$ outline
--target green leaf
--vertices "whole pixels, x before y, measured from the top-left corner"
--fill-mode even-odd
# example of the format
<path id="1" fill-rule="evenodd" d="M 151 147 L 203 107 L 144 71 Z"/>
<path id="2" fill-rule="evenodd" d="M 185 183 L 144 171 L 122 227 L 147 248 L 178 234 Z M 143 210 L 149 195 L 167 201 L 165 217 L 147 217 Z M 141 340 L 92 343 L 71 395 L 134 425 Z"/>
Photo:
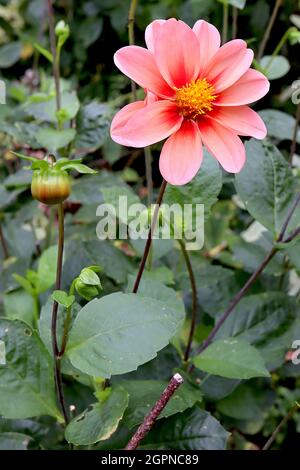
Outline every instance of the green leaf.
<path id="1" fill-rule="evenodd" d="M 150 411 L 160 397 L 168 383 L 154 380 L 140 380 L 136 381 L 132 380 L 128 381 L 122 381 L 121 384 L 127 391 L 130 397 L 129 404 L 124 416 L 124 423 L 130 428 L 142 423 L 145 417 Z M 191 407 L 197 402 L 202 401 L 202 394 L 200 390 L 186 382 L 179 387 L 160 415 L 158 419 L 165 418 L 175 414 L 180 413 Z"/>
<path id="2" fill-rule="evenodd" d="M 295 118 L 291 115 L 279 110 L 275 109 L 266 109 L 259 112 L 260 115 L 266 125 L 268 133 L 268 136 L 274 137 L 280 141 L 285 140 L 292 140 L 296 123 Z M 300 143 L 300 130 L 298 130 L 297 137 L 297 142 Z"/>
<path id="3" fill-rule="evenodd" d="M 29 280 L 22 276 L 14 272 L 13 277 L 18 284 L 29 294 L 34 296 L 36 293 L 35 289 L 29 281 Z"/>
<path id="4" fill-rule="evenodd" d="M 114 280 L 117 284 L 125 283 L 129 272 L 132 272 L 132 266 L 130 262 L 123 252 L 115 247 L 108 241 L 84 241 L 80 240 L 73 240 L 66 245 L 64 268 L 64 277 L 66 286 L 70 285 L 74 279 L 82 269 L 83 267 L 92 265 L 95 263 L 103 267 L 106 276 Z"/>
<path id="5" fill-rule="evenodd" d="M 184 309 L 181 302 L 177 301 L 175 309 L 161 301 L 155 299 L 133 294 L 116 293 L 91 301 L 80 311 L 71 329 L 66 353 L 74 366 L 80 370 L 94 376 L 109 377 L 116 374 L 122 374 L 134 370 L 140 365 L 155 357 L 157 352 L 165 346 L 176 332 L 184 317 Z"/>
<path id="6" fill-rule="evenodd" d="M 16 156 L 22 159 L 35 163 L 39 160 L 38 159 L 34 157 L 27 156 L 17 152 L 11 151 L 9 152 Z"/>
<path id="7" fill-rule="evenodd" d="M 258 388 L 256 383 L 247 382 L 247 383 L 241 385 L 236 388 L 231 395 L 223 399 L 217 403 L 217 407 L 218 411 L 225 415 L 238 420 L 262 420 L 265 418 L 267 410 L 273 407 L 276 396 L 274 391 L 267 389 Z"/>
<path id="8" fill-rule="evenodd" d="M 232 6 L 242 10 L 245 6 L 246 4 L 246 0 L 218 0 L 219 2 L 224 4 L 224 3 Z"/>
<path id="9" fill-rule="evenodd" d="M 96 174 L 97 172 L 98 171 L 94 170 L 86 165 L 82 164 L 83 163 L 78 163 L 71 161 L 67 163 L 66 163 L 60 167 L 61 169 L 66 170 L 75 170 L 80 173 L 83 174 Z"/>
<path id="10" fill-rule="evenodd" d="M 269 56 L 264 56 L 261 60 L 259 65 L 261 66 L 264 71 L 264 72 L 269 80 L 272 80 L 280 78 L 284 76 L 289 72 L 290 68 L 290 64 L 286 57 L 280 55 L 275 57 Z"/>
<path id="11" fill-rule="evenodd" d="M 40 44 L 36 42 L 34 42 L 33 45 L 34 48 L 39 52 L 51 63 L 53 63 L 53 56 L 50 51 L 49 51 L 46 49 Z"/>
<path id="12" fill-rule="evenodd" d="M 245 340 L 233 338 L 229 338 L 222 340 L 218 340 L 209 345 L 202 353 L 192 359 L 192 361 L 196 367 L 209 373 L 223 377 L 235 379 L 249 379 L 253 377 L 268 377 L 269 374 L 265 367 L 264 362 L 258 350 L 245 341 Z"/>
<path id="13" fill-rule="evenodd" d="M 112 389 L 111 393 L 105 401 L 93 404 L 86 410 L 71 421 L 66 428 L 65 435 L 67 441 L 75 445 L 90 445 L 108 439 L 115 432 L 128 404 L 128 394 L 122 387 L 118 386 Z"/>
<path id="14" fill-rule="evenodd" d="M 75 301 L 75 296 L 73 295 L 69 295 L 65 292 L 61 290 L 55 290 L 52 294 L 52 299 L 56 301 L 59 304 L 65 307 L 65 308 L 69 308 Z"/>
<path id="15" fill-rule="evenodd" d="M 211 414 L 196 407 L 183 413 L 159 422 L 155 426 L 139 447 L 142 450 L 225 450 L 227 439 L 229 434 Z"/>
<path id="16" fill-rule="evenodd" d="M 235 308 L 235 309 L 225 322 L 216 337 L 216 339 L 231 337 L 247 341 L 258 349 L 267 364 L 268 368 L 278 367 L 285 362 L 285 358 L 287 346 L 292 343 L 295 327 L 295 322 L 300 314 L 299 306 L 292 297 L 280 292 L 267 292 L 261 294 L 246 296 Z"/>
<path id="17" fill-rule="evenodd" d="M 53 301 L 51 295 L 47 300 L 46 304 L 42 306 L 39 320 L 38 324 L 38 328 L 40 337 L 45 345 L 50 354 L 52 359 L 52 349 L 51 326 L 52 315 Z M 60 303 L 58 309 L 57 332 L 58 344 L 61 344 L 64 330 L 64 326 L 66 318 L 66 307 Z M 77 314 L 81 307 L 75 302 L 72 307 L 71 311 L 72 315 L 71 322 L 72 323 Z M 63 361 L 66 360 L 64 356 Z"/>
<path id="18" fill-rule="evenodd" d="M 246 4 L 246 0 L 227 0 L 230 5 L 232 5 L 232 6 L 242 10 L 242 8 L 243 10 Z"/>
<path id="19" fill-rule="evenodd" d="M 78 98 L 75 92 L 65 91 L 61 93 L 61 106 L 59 115 L 57 114 L 55 94 L 37 93 L 30 96 L 24 104 L 22 108 L 26 114 L 44 122 L 50 122 L 56 124 L 59 116 L 63 121 L 73 119 L 78 113 L 80 105 Z"/>
<path id="20" fill-rule="evenodd" d="M 34 316 L 34 300 L 31 294 L 22 289 L 18 289 L 16 290 L 10 291 L 4 294 L 3 299 L 5 315 L 8 318 L 12 320 L 21 320 L 30 325 L 32 325 Z"/>
<path id="21" fill-rule="evenodd" d="M 87 152 L 92 152 L 99 148 L 104 142 L 106 140 L 111 120 L 114 111 L 110 105 L 103 103 L 99 103 L 96 101 L 92 101 L 80 109 L 77 118 L 77 133 L 75 143 L 75 148 L 83 154 Z"/>
<path id="22" fill-rule="evenodd" d="M 0 365 L 5 365 L 6 363 L 6 350 L 4 341 L 0 340 Z"/>
<path id="23" fill-rule="evenodd" d="M 99 286 L 101 286 L 101 284 L 100 280 L 98 276 L 92 269 L 88 268 L 84 268 L 81 272 L 79 276 L 80 280 L 85 284 Z"/>
<path id="24" fill-rule="evenodd" d="M 0 412 L 4 417 L 12 419 L 25 418 L 42 415 L 49 415 L 61 420 L 61 416 L 56 404 L 53 374 L 48 372 L 52 370 L 52 365 L 51 358 L 37 334 L 24 323 L 20 321 L 12 321 L 4 319 L 0 319 L 0 339 L 5 342 L 6 350 L 6 364 L 0 366 Z"/>
<path id="25" fill-rule="evenodd" d="M 166 191 L 164 198 L 164 203 L 171 204 L 177 203 L 184 208 L 184 204 L 204 204 L 204 209 L 205 219 L 209 216 L 211 207 L 215 204 L 222 187 L 222 172 L 217 161 L 206 151 L 204 151 L 204 158 L 200 170 L 190 183 L 182 186 L 178 186 L 168 185 Z"/>
<path id="26" fill-rule="evenodd" d="M 70 128 L 61 130 L 54 129 L 48 128 L 42 128 L 37 131 L 36 138 L 40 145 L 45 148 L 49 151 L 55 153 L 57 150 L 67 146 L 74 138 L 76 134 L 75 130 Z"/>
<path id="27" fill-rule="evenodd" d="M 37 273 L 38 275 L 37 289 L 39 293 L 45 292 L 47 290 L 55 283 L 56 275 L 57 253 L 57 246 L 52 246 L 45 250 L 42 254 L 39 260 L 38 269 Z"/>
<path id="28" fill-rule="evenodd" d="M 90 17 L 85 20 L 80 22 L 79 27 L 77 34 L 77 39 L 81 47 L 86 48 L 93 44 L 97 40 L 101 33 L 103 28 L 103 19 L 98 17 Z"/>
<path id="29" fill-rule="evenodd" d="M 127 209 L 134 204 L 141 204 L 140 198 L 136 194 L 129 186 L 125 185 L 112 185 L 112 186 L 101 188 L 101 192 L 105 203 L 112 205 L 114 209 L 117 216 L 122 222 L 127 224 L 132 218 L 136 217 L 135 213 L 131 217 Z M 123 201 L 126 200 L 126 204 L 120 204 L 121 199 L 119 198 L 123 198 Z"/>
<path id="30" fill-rule="evenodd" d="M 296 183 L 289 165 L 275 146 L 266 143 L 265 145 L 253 139 L 246 143 L 247 160 L 243 169 L 235 178 L 235 183 L 238 194 L 241 198 L 250 214 L 258 221 L 276 235 L 278 235 L 290 209 L 294 203 L 296 195 Z M 300 223 L 300 207 L 295 213 L 289 225 L 289 229 L 295 228 Z"/>
<path id="31" fill-rule="evenodd" d="M 29 436 L 21 433 L 11 432 L 4 432 L 0 433 L 0 451 L 8 451 L 27 450 L 30 443 L 33 439 Z"/>
<path id="32" fill-rule="evenodd" d="M 15 42 L 11 42 L 0 47 L 0 68 L 8 68 L 15 64 L 20 58 L 22 48 L 22 44 L 19 40 Z"/>

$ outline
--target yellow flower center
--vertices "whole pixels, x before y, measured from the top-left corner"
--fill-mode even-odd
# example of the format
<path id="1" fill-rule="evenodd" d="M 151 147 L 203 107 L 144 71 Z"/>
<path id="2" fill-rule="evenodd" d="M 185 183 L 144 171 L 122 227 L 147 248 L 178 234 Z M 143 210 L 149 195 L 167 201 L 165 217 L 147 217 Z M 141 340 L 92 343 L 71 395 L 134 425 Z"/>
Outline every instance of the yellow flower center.
<path id="1" fill-rule="evenodd" d="M 188 84 L 180 88 L 176 89 L 176 94 L 175 98 L 181 114 L 187 119 L 198 120 L 202 116 L 210 112 L 213 108 L 213 102 L 217 97 L 213 85 L 211 84 L 205 79 L 199 79 Z"/>

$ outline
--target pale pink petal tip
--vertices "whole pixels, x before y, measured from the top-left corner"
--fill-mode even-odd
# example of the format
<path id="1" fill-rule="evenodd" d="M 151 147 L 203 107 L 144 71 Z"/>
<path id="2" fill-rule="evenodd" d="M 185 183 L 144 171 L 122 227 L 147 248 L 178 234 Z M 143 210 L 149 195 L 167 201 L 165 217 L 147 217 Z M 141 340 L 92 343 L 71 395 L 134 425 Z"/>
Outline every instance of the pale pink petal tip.
<path id="1" fill-rule="evenodd" d="M 180 129 L 170 137 L 168 139 L 163 146 L 160 157 L 159 166 L 161 174 L 166 181 L 173 185 L 183 185 L 191 181 L 198 171 L 201 165 L 203 157 L 203 152 L 200 134 L 198 127 L 193 121 L 184 121 Z"/>
<path id="2" fill-rule="evenodd" d="M 202 139 L 207 149 L 219 162 L 225 170 L 231 173 L 236 173 L 240 172 L 244 165 L 246 160 L 246 155 L 245 148 L 242 142 L 235 132 L 222 126 L 220 123 L 215 122 L 211 119 L 209 122 L 205 121 L 199 125 Z"/>

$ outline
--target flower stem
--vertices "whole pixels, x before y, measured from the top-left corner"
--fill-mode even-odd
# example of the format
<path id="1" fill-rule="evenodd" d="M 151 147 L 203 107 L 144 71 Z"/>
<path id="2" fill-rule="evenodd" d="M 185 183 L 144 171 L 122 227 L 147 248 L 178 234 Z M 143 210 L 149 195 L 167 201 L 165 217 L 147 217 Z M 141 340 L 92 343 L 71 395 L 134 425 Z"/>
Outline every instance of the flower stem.
<path id="1" fill-rule="evenodd" d="M 171 398 L 179 387 L 181 385 L 185 382 L 184 381 L 181 375 L 177 373 L 172 378 L 163 393 L 150 412 L 145 418 L 143 422 L 140 426 L 125 448 L 125 450 L 134 450 L 138 447 L 140 443 L 150 431 L 155 423 L 157 419 Z"/>
<path id="2" fill-rule="evenodd" d="M 68 338 L 68 334 L 71 322 L 72 306 L 72 305 L 67 308 L 66 317 L 64 325 L 64 329 L 63 334 L 61 347 L 59 353 L 59 357 L 61 357 L 64 355 L 67 343 Z M 75 280 L 71 283 L 71 287 L 69 291 L 69 296 L 74 295 L 75 289 Z"/>
<path id="3" fill-rule="evenodd" d="M 266 66 L 265 70 L 268 70 L 270 67 L 274 59 L 279 53 L 289 37 L 290 31 L 294 29 L 295 28 L 291 27 L 285 32 L 278 44 L 274 50 Z"/>
<path id="4" fill-rule="evenodd" d="M 7 245 L 2 229 L 1 222 L 0 224 L 0 240 L 3 252 L 4 259 L 5 259 L 9 258 L 9 254 Z"/>
<path id="5" fill-rule="evenodd" d="M 237 7 L 233 7 L 232 10 L 232 39 L 236 39 L 237 35 L 238 21 L 238 11 Z"/>
<path id="6" fill-rule="evenodd" d="M 229 12 L 229 8 L 227 0 L 225 0 L 223 4 L 223 20 L 222 37 L 222 41 L 223 45 L 227 40 L 228 34 L 228 28 Z"/>
<path id="7" fill-rule="evenodd" d="M 260 62 L 261 58 L 262 58 L 268 41 L 273 27 L 278 13 L 278 11 L 282 3 L 282 0 L 276 0 L 272 14 L 269 21 L 260 45 L 257 56 L 257 61 Z"/>
<path id="8" fill-rule="evenodd" d="M 147 190 L 148 208 L 151 205 L 153 196 L 153 190 L 152 169 L 152 158 L 151 147 L 149 146 L 145 147 L 144 151 L 145 155 L 145 166 L 146 172 Z"/>
<path id="9" fill-rule="evenodd" d="M 135 40 L 134 27 L 135 17 L 138 0 L 131 0 L 128 16 L 128 36 L 130 46 L 135 44 Z M 133 99 L 135 102 L 136 98 L 136 86 L 135 82 L 131 79 L 131 87 Z"/>
<path id="10" fill-rule="evenodd" d="M 290 166 L 292 166 L 293 161 L 293 157 L 296 151 L 297 141 L 297 136 L 299 128 L 300 116 L 300 102 L 297 106 L 296 115 L 295 125 L 292 140 L 292 145 L 291 143 L 289 162 Z"/>
<path id="11" fill-rule="evenodd" d="M 66 425 L 68 422 L 68 416 L 64 398 L 62 382 L 61 369 L 61 364 L 58 345 L 57 338 L 57 324 L 58 308 L 58 304 L 55 300 L 53 303 L 52 316 L 51 329 L 52 341 L 52 345 L 54 360 L 54 369 L 56 389 L 58 401 L 60 404 L 61 408 L 64 418 Z M 58 206 L 59 229 L 58 238 L 58 250 L 57 263 L 56 278 L 55 289 L 60 291 L 61 287 L 62 267 L 63 260 L 64 240 L 64 212 L 63 205 L 61 202 Z"/>
<path id="12" fill-rule="evenodd" d="M 269 449 L 273 443 L 279 433 L 283 428 L 296 411 L 298 411 L 300 407 L 300 406 L 296 401 L 296 403 L 284 417 L 272 434 L 262 449 L 264 451 Z"/>
<path id="13" fill-rule="evenodd" d="M 185 261 L 189 276 L 192 293 L 192 312 L 190 329 L 189 333 L 188 340 L 184 356 L 184 361 L 187 362 L 189 358 L 192 343 L 195 331 L 196 324 L 197 306 L 197 291 L 195 277 L 193 269 L 190 258 L 183 241 L 179 239 L 179 244 Z"/>
<path id="14" fill-rule="evenodd" d="M 235 296 L 228 307 L 219 319 L 210 333 L 206 339 L 198 349 L 196 354 L 199 354 L 205 350 L 209 346 L 211 342 L 226 320 L 233 311 L 236 306 L 261 274 L 277 252 L 277 247 L 272 247 L 272 248 L 261 263 L 257 269 L 250 277 L 239 292 Z M 276 241 L 279 243 L 287 243 L 291 241 L 299 235 L 300 231 L 300 227 L 294 230 L 291 235 L 284 239 L 288 225 L 294 213 L 300 202 L 300 191 L 295 200 L 295 201 L 288 213 L 281 230 L 278 236 Z M 191 366 L 190 371 L 194 368 Z"/>
<path id="15" fill-rule="evenodd" d="M 145 267 L 151 246 L 152 240 L 152 235 L 155 229 L 159 211 L 166 188 L 167 182 L 163 179 L 158 196 L 156 202 L 153 214 L 150 228 L 148 234 L 147 240 L 145 246 L 144 251 L 140 265 L 134 285 L 132 293 L 137 293 L 139 286 Z"/>
<path id="16" fill-rule="evenodd" d="M 55 30 L 55 20 L 53 7 L 52 0 L 47 0 L 48 13 L 49 23 L 49 32 L 51 51 L 53 58 L 53 73 L 55 85 L 56 95 L 56 110 L 59 111 L 61 107 L 60 86 L 60 76 L 59 63 L 57 59 L 56 41 Z M 59 122 L 58 125 L 59 128 Z"/>

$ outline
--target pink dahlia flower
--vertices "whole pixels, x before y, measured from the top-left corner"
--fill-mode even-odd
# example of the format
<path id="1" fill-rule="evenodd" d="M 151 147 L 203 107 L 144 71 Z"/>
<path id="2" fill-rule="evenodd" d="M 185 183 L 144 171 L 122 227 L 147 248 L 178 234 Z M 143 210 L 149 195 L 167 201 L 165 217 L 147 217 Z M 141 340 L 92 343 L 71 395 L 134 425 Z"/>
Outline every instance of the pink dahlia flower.
<path id="1" fill-rule="evenodd" d="M 269 82 L 262 73 L 250 68 L 253 58 L 253 53 L 243 40 L 232 40 L 220 47 L 220 36 L 218 30 L 212 25 L 202 20 L 197 21 L 192 30 L 185 22 L 174 19 L 153 21 L 147 28 L 145 34 L 147 49 L 136 46 L 124 47 L 117 51 L 114 57 L 115 64 L 126 75 L 147 91 L 146 100 L 129 104 L 119 111 L 112 121 L 111 130 L 112 139 L 122 145 L 134 147 L 144 147 L 168 138 L 162 148 L 159 165 L 162 176 L 171 184 L 182 185 L 190 181 L 199 170 L 203 157 L 203 144 L 227 172 L 238 173 L 245 163 L 245 148 L 239 136 L 251 136 L 262 140 L 266 135 L 266 127 L 257 113 L 250 109 L 247 105 L 263 97 L 269 91 Z"/>

